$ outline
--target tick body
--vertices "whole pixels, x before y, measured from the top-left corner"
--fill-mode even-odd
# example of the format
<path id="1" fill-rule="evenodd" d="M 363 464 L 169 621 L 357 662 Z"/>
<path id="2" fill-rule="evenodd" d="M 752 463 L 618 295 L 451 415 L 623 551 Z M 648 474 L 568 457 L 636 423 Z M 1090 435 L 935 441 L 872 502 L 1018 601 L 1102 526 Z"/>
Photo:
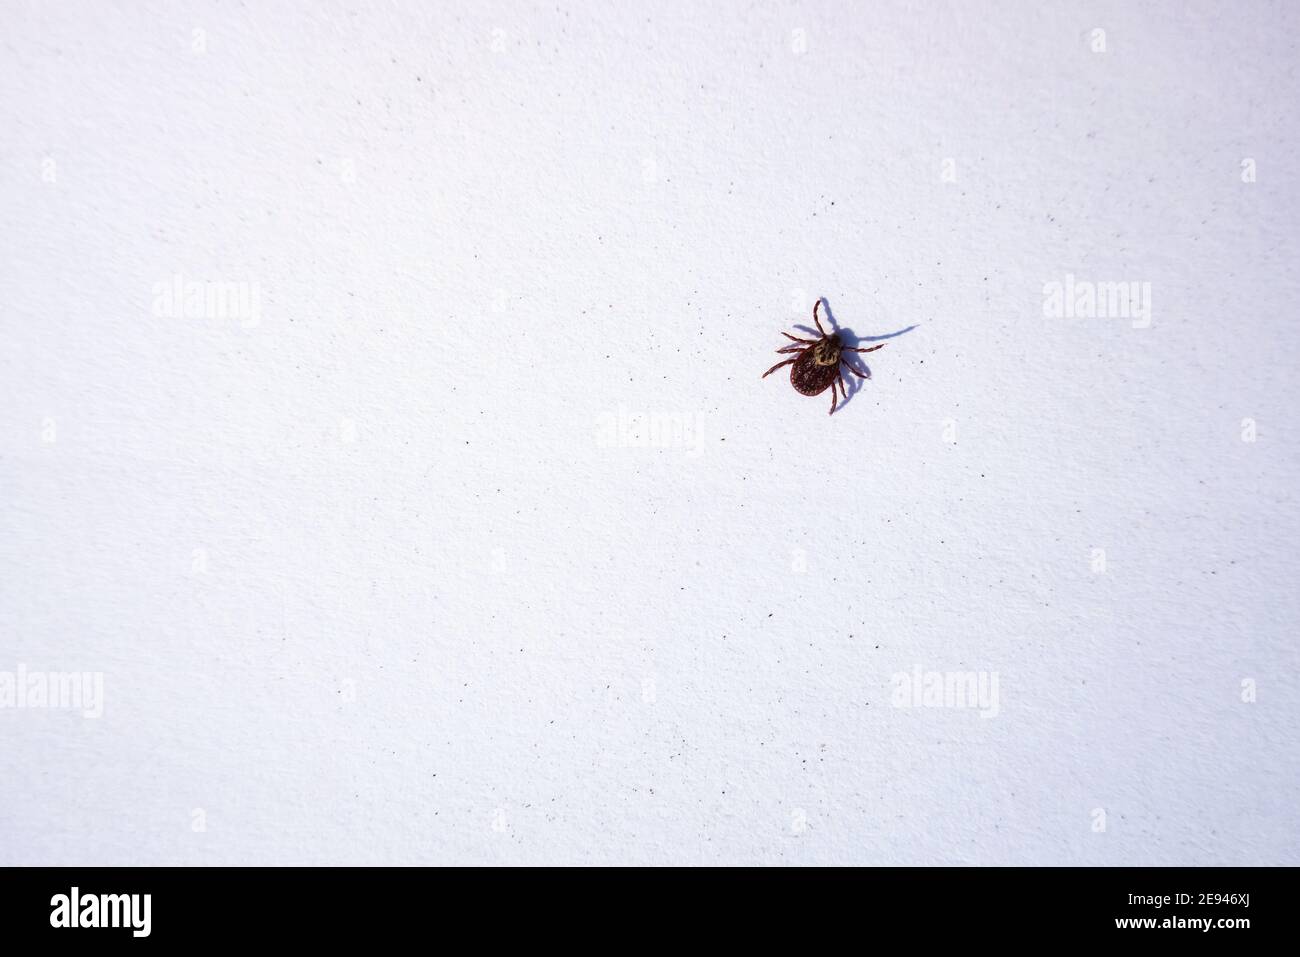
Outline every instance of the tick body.
<path id="1" fill-rule="evenodd" d="M 869 374 L 859 371 L 846 357 L 846 352 L 865 353 L 882 349 L 885 343 L 869 348 L 845 347 L 837 331 L 827 334 L 820 323 L 818 314 L 821 298 L 814 304 L 813 319 L 822 338 L 816 340 L 799 338 L 784 332 L 780 334 L 800 345 L 777 348 L 778 353 L 797 353 L 796 357 L 782 361 L 763 374 L 762 379 L 785 365 L 791 365 L 790 381 L 795 390 L 806 396 L 817 396 L 829 387 L 832 392 L 832 403 L 828 414 L 833 414 L 837 406 L 836 384 L 847 399 L 847 391 L 843 375 L 843 367 L 864 380 Z"/>

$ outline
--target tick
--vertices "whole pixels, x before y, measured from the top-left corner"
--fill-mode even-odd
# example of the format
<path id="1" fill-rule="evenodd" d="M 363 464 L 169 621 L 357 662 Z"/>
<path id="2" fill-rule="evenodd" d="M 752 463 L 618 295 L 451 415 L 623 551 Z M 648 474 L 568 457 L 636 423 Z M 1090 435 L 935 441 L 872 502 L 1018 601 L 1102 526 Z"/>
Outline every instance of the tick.
<path id="1" fill-rule="evenodd" d="M 827 334 L 820 324 L 818 314 L 821 298 L 814 304 L 813 319 L 822 337 L 818 340 L 799 338 L 784 332 L 780 334 L 800 345 L 777 348 L 776 353 L 797 353 L 796 357 L 782 361 L 763 374 L 762 379 L 785 365 L 792 364 L 790 379 L 795 390 L 806 396 L 817 396 L 830 387 L 832 392 L 832 404 L 828 414 L 833 414 L 837 406 L 836 380 L 846 399 L 847 391 L 841 365 L 862 379 L 869 378 L 869 374 L 860 371 L 850 363 L 844 353 L 868 353 L 884 347 L 885 343 L 869 348 L 846 347 L 837 332 Z"/>

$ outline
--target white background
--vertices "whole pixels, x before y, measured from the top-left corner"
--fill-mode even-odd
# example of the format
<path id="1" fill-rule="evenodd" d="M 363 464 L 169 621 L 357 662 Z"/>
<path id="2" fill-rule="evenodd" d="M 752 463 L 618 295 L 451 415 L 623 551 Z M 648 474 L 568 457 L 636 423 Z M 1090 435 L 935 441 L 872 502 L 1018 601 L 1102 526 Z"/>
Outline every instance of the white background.
<path id="1" fill-rule="evenodd" d="M 466 863 L 1297 864 L 1297 302 L 1297 9 L 1290 3 L 569 4 L 56 4 L 4 2 L 0 69 L 0 669 L 103 671 L 104 716 L 47 708 L 0 709 L 0 864 Z M 835 414 L 762 371 L 819 294 L 855 337 L 897 335 L 868 359 L 873 378 Z M 1152 320 L 1044 317 L 1043 286 L 1077 279 L 1152 283 Z M 1000 710 L 894 707 L 892 675 L 913 670 L 997 672 Z M 255 287 L 257 320 L 157 315 L 153 288 L 175 276 Z M 635 444 L 650 415 L 682 430 Z"/>

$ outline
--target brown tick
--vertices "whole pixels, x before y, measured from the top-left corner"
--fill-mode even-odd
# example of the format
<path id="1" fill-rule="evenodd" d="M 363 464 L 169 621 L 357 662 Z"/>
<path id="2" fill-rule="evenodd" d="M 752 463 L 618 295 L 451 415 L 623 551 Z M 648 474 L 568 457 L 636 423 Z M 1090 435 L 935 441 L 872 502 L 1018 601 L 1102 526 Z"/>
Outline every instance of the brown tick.
<path id="1" fill-rule="evenodd" d="M 838 386 L 847 399 L 847 393 L 841 365 L 862 379 L 868 378 L 869 374 L 860 371 L 850 363 L 844 352 L 867 353 L 883 348 L 885 343 L 869 348 L 845 347 L 837 331 L 828 335 L 822 327 L 818 317 L 820 297 L 814 305 L 813 318 L 822 338 L 816 340 L 799 338 L 784 332 L 780 334 L 800 345 L 777 348 L 776 353 L 799 353 L 793 358 L 782 361 L 763 374 L 763 378 L 785 365 L 793 363 L 790 376 L 792 387 L 805 396 L 817 396 L 830 387 L 832 392 L 832 404 L 828 414 L 833 414 L 837 405 L 835 385 L 838 376 Z"/>

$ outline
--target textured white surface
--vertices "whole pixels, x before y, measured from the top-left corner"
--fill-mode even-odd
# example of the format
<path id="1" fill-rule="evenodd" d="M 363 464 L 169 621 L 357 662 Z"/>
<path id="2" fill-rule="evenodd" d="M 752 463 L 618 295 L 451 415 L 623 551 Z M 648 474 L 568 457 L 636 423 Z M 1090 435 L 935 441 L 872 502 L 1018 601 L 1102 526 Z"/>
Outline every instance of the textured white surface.
<path id="1" fill-rule="evenodd" d="M 634 14 L 632 5 L 56 4 L 6 3 L 0 78 L 0 667 L 104 672 L 103 717 L 50 708 L 0 708 L 0 864 L 428 862 L 1300 864 L 1297 799 L 1297 233 L 1296 8 L 1289 3 L 679 4 Z M 819 294 L 858 336 L 906 332 L 869 357 L 873 378 L 837 415 L 761 371 Z M 1066 278 L 1151 283 L 1153 320 L 1045 318 L 1043 285 Z M 892 706 L 892 674 L 913 669 L 998 673 L 999 713 Z M 154 286 L 173 277 L 256 284 L 257 320 L 155 315 Z M 631 417 L 655 415 L 683 428 L 659 444 L 635 445 Z"/>

